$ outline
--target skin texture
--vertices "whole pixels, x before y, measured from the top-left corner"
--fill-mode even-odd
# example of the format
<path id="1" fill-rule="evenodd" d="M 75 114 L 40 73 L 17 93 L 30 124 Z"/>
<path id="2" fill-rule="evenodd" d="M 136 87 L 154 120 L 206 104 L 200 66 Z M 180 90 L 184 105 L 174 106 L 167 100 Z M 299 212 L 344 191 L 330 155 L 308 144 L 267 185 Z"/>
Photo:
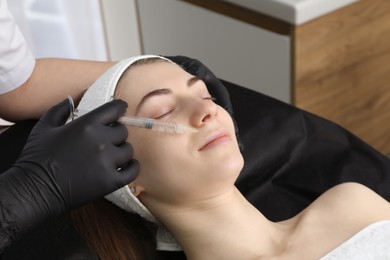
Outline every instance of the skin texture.
<path id="1" fill-rule="evenodd" d="M 177 65 L 162 61 L 150 64 L 135 66 L 126 73 L 118 85 L 116 96 L 128 102 L 127 115 L 154 118 L 187 125 L 200 130 L 195 133 L 175 134 L 159 133 L 155 131 L 133 128 L 129 131 L 128 142 L 132 143 L 134 148 L 134 158 L 140 162 L 140 174 L 129 186 L 135 189 L 138 197 L 148 208 L 174 235 L 189 259 L 317 259 L 333 249 L 370 224 L 381 220 L 390 219 L 390 204 L 365 186 L 355 183 L 347 183 L 339 185 L 327 191 L 297 216 L 281 222 L 271 222 L 260 212 L 249 203 L 235 187 L 234 183 L 243 167 L 243 159 L 236 141 L 232 120 L 226 111 L 213 102 L 203 82 L 195 79 Z"/>

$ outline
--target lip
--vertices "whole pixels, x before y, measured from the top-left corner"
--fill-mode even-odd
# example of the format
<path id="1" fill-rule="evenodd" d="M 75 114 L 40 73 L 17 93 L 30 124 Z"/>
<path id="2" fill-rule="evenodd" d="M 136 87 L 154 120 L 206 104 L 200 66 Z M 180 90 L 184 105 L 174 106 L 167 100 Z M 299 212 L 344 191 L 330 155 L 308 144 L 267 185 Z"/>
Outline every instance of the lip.
<path id="1" fill-rule="evenodd" d="M 214 147 L 227 142 L 230 142 L 231 140 L 230 136 L 227 131 L 222 130 L 218 130 L 213 132 L 207 137 L 207 138 L 205 142 L 203 144 L 198 150 L 199 151 L 203 151 Z"/>

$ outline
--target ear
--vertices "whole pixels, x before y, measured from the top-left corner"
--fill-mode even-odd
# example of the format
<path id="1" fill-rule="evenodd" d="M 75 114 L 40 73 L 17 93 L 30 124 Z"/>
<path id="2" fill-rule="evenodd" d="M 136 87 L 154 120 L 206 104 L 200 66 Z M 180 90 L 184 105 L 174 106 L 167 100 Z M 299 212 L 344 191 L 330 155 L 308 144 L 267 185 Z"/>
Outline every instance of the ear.
<path id="1" fill-rule="evenodd" d="M 132 194 L 137 197 L 143 192 L 145 191 L 144 187 L 141 185 L 140 185 L 135 181 L 134 181 L 129 184 L 128 185 L 129 188 Z"/>

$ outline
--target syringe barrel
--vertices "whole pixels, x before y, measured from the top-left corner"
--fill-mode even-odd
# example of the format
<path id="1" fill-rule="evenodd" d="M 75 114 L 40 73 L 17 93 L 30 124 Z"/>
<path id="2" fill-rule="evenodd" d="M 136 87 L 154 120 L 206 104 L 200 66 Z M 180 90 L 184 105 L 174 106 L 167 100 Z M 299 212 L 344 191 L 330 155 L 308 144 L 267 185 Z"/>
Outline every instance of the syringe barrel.
<path id="1" fill-rule="evenodd" d="M 189 128 L 183 125 L 169 122 L 165 122 L 152 119 L 148 118 L 142 118 L 134 117 L 122 116 L 118 121 L 121 123 L 125 125 L 144 128 L 159 131 L 173 133 L 183 133 L 189 129 Z M 87 111 L 82 111 L 75 109 L 73 113 L 72 117 L 75 118 L 79 117 L 87 113 Z M 193 128 L 192 131 L 194 131 Z"/>
<path id="2" fill-rule="evenodd" d="M 124 116 L 119 119 L 119 123 L 120 122 L 126 125 L 140 127 L 158 131 L 174 133 L 182 133 L 185 131 L 185 127 L 177 124 L 176 123 L 164 122 L 151 119 L 147 118 L 140 118 L 128 117 Z"/>

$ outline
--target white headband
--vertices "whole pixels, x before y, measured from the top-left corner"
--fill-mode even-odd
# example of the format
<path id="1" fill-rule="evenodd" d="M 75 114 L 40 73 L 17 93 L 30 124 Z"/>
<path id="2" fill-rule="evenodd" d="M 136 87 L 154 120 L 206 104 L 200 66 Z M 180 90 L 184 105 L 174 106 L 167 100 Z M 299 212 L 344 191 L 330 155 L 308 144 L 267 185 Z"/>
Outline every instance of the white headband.
<path id="1" fill-rule="evenodd" d="M 155 55 L 141 55 L 122 60 L 110 68 L 95 81 L 88 89 L 83 96 L 77 108 L 83 111 L 90 111 L 112 100 L 116 88 L 119 80 L 126 69 L 130 66 L 135 62 L 141 60 L 151 58 L 159 58 L 167 61 L 172 62 L 164 57 Z"/>
<path id="2" fill-rule="evenodd" d="M 136 61 L 151 58 L 159 58 L 171 62 L 173 62 L 161 56 L 153 55 L 141 55 L 122 60 L 109 69 L 96 80 L 86 92 L 83 96 L 77 108 L 79 111 L 90 111 L 112 100 L 119 80 L 126 69 Z M 181 249 L 169 231 L 165 229 L 153 215 L 139 200 L 135 195 L 134 197 L 127 184 L 125 186 L 105 196 L 105 198 L 121 208 L 129 212 L 138 214 L 147 220 L 159 225 L 156 237 L 157 249 L 161 250 L 176 251 L 180 251 Z"/>

